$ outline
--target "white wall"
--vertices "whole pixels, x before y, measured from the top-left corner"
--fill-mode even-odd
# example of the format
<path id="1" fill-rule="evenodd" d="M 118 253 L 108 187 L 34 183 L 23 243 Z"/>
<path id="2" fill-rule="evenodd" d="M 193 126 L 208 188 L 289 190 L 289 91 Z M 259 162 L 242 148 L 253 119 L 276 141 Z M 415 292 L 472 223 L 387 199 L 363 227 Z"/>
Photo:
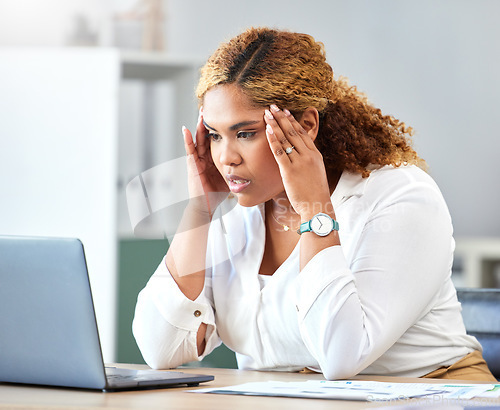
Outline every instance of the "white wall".
<path id="1" fill-rule="evenodd" d="M 72 237 L 81 239 L 85 248 L 105 361 L 112 361 L 114 357 L 116 296 L 116 236 L 117 120 L 119 65 L 117 51 L 88 49 L 0 49 L 0 234 Z"/>
<path id="2" fill-rule="evenodd" d="M 74 30 L 77 16 L 85 15 L 89 24 L 89 31 L 97 33 L 100 43 L 109 42 L 109 21 L 114 2 L 107 0 L 24 0 L 17 1 L 7 0 L 0 0 L 0 46 L 62 46 L 67 45 Z"/>

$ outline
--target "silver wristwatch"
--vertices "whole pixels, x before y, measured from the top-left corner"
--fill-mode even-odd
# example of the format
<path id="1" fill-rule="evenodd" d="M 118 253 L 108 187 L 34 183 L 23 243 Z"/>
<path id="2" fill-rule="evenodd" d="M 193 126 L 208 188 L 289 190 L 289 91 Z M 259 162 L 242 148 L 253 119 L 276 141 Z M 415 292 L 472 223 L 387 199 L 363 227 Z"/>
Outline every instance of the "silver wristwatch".
<path id="1" fill-rule="evenodd" d="M 302 223 L 297 231 L 297 233 L 301 234 L 307 232 L 313 232 L 319 236 L 326 236 L 330 234 L 334 230 L 339 230 L 339 226 L 338 222 L 333 219 L 328 215 L 323 213 L 319 213 L 314 216 L 309 221 Z"/>

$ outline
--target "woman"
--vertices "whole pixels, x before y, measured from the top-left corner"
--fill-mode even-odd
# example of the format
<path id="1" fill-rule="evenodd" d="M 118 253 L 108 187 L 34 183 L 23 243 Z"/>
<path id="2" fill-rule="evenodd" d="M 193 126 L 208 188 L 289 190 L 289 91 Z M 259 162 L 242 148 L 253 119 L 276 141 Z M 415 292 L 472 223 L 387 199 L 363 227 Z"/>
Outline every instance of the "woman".
<path id="1" fill-rule="evenodd" d="M 195 137 L 184 127 L 183 132 L 188 162 L 190 201 L 166 256 L 139 296 L 133 326 L 135 337 L 147 363 L 154 368 L 171 368 L 204 357 L 222 342 L 235 351 L 239 368 L 293 371 L 304 369 L 322 372 L 327 379 L 346 378 L 360 373 L 402 376 L 455 377 L 494 381 L 481 355 L 481 347 L 475 338 L 466 335 L 455 290 L 450 278 L 454 245 L 450 216 L 438 187 L 420 167 L 425 165 L 408 143 L 412 130 L 392 116 L 386 116 L 367 102 L 366 98 L 342 79 L 334 79 L 331 67 L 327 64 L 323 46 L 308 35 L 253 27 L 219 47 L 203 68 L 197 91 L 201 109 Z"/>

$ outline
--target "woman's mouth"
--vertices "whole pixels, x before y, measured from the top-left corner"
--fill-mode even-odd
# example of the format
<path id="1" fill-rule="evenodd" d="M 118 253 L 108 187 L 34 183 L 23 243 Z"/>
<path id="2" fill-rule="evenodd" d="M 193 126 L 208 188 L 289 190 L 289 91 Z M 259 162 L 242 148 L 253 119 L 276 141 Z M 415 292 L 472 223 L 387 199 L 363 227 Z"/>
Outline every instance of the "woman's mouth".
<path id="1" fill-rule="evenodd" d="M 247 180 L 235 175 L 227 175 L 227 179 L 229 188 L 231 192 L 236 193 L 238 193 L 245 189 L 250 183 L 252 181 L 248 180 Z"/>

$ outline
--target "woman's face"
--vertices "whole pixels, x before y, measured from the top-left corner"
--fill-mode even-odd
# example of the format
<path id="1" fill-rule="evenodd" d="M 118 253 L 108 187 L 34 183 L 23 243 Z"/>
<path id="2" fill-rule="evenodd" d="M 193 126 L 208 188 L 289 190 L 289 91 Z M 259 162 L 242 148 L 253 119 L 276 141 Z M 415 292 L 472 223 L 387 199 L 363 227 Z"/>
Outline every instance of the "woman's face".
<path id="1" fill-rule="evenodd" d="M 255 108 L 236 85 L 221 85 L 213 88 L 205 94 L 203 106 L 203 122 L 209 133 L 211 154 L 215 165 L 227 184 L 230 190 L 238 199 L 239 204 L 243 206 L 254 206 L 265 202 L 273 198 L 283 195 L 284 187 L 278 166 L 269 147 L 265 131 L 264 108 Z"/>

